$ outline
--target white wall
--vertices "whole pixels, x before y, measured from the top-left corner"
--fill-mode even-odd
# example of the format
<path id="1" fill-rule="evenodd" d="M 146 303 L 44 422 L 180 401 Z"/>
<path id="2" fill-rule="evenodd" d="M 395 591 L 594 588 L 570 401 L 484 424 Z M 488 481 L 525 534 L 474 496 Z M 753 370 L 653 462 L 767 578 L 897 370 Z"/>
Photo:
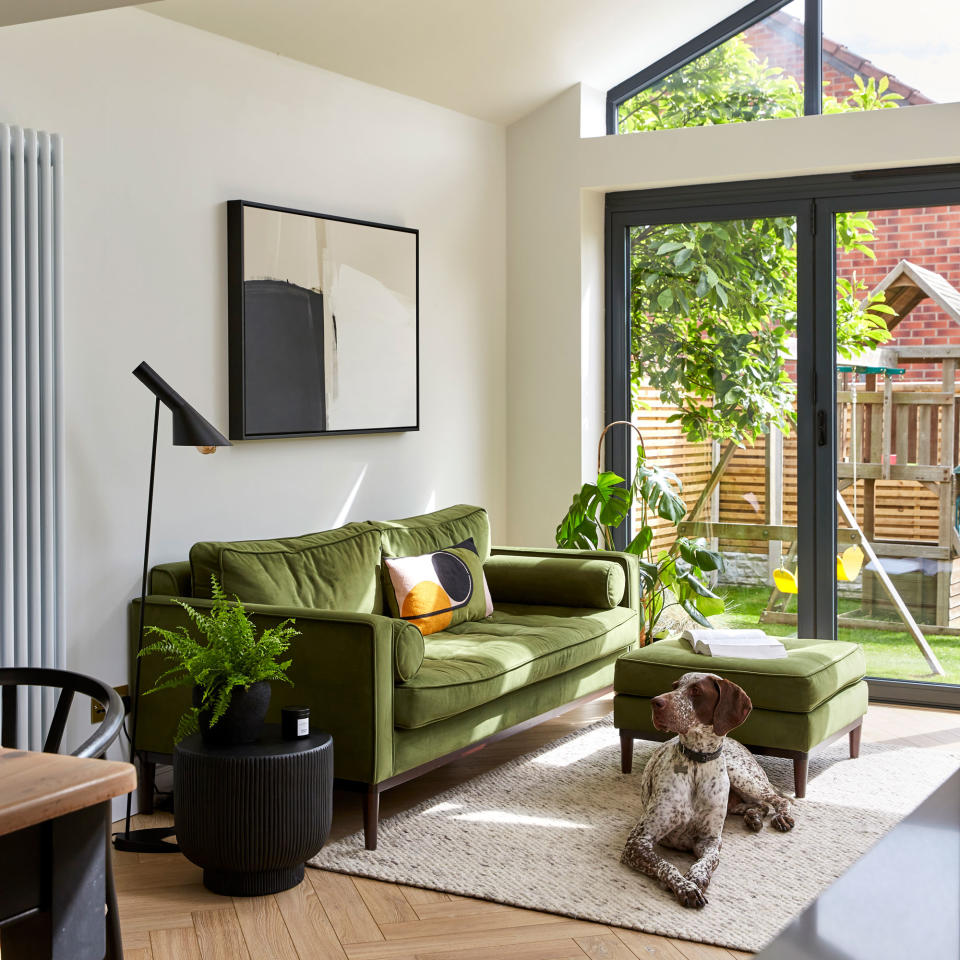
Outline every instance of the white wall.
<path id="1" fill-rule="evenodd" d="M 226 200 L 238 198 L 421 228 L 421 433 L 246 442 L 207 457 L 170 445 L 170 416 L 162 419 L 152 557 L 156 562 L 183 558 L 197 539 L 267 537 L 322 529 L 353 519 L 400 517 L 461 501 L 487 505 L 498 540 L 505 533 L 505 136 L 503 128 L 286 59 L 138 11 L 120 10 L 0 29 L 0 119 L 63 133 L 65 146 L 65 361 L 68 665 L 117 684 L 126 680 L 126 605 L 139 588 L 153 398 L 129 373 L 144 358 L 225 432 L 227 424 Z"/>
<path id="2" fill-rule="evenodd" d="M 603 425 L 603 197 L 611 191 L 960 161 L 960 104 L 920 106 L 894 110 L 610 136 L 603 136 L 603 95 L 577 85 L 507 129 L 508 369 L 507 499 L 510 509 L 507 537 L 513 544 L 552 544 L 554 530 L 580 484 L 595 471 L 597 442 Z"/>

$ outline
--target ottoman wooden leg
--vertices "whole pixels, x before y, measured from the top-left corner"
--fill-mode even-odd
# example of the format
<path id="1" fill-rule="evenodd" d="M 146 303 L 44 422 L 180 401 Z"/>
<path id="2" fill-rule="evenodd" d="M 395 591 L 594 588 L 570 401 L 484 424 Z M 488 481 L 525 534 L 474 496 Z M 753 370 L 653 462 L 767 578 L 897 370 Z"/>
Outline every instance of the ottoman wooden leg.
<path id="1" fill-rule="evenodd" d="M 849 732 L 849 753 L 851 758 L 859 758 L 862 728 L 862 722 Z"/>
<path id="2" fill-rule="evenodd" d="M 804 798 L 806 792 L 809 754 L 805 753 L 794 756 L 793 760 L 795 791 L 796 798 Z"/>
<path id="3" fill-rule="evenodd" d="M 621 769 L 624 774 L 629 774 L 632 772 L 633 750 L 634 739 L 632 735 L 621 730 L 620 734 L 621 756 Z"/>

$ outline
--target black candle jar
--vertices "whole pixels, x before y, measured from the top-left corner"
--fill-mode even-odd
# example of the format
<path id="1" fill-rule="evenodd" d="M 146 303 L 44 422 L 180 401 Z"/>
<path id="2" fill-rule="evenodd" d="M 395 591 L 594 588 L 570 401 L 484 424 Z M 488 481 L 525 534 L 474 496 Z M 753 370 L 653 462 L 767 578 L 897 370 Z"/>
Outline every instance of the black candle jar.
<path id="1" fill-rule="evenodd" d="M 310 732 L 309 713 L 309 707 L 303 706 L 288 706 L 281 709 L 281 733 L 284 740 L 294 740 L 308 736 Z"/>

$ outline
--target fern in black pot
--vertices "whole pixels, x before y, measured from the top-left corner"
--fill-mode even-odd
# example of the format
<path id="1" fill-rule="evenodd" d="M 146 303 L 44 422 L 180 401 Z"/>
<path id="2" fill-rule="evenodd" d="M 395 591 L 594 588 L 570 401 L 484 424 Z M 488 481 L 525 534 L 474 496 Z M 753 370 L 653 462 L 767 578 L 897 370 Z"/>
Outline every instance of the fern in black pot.
<path id="1" fill-rule="evenodd" d="M 140 656 L 159 655 L 174 664 L 159 676 L 149 693 L 184 685 L 193 685 L 193 705 L 179 720 L 176 742 L 198 731 L 207 745 L 228 746 L 253 742 L 259 737 L 270 700 L 270 681 L 291 682 L 285 673 L 292 661 L 279 659 L 288 649 L 292 638 L 298 635 L 291 618 L 257 635 L 255 626 L 239 601 L 228 598 L 215 577 L 211 577 L 213 603 L 209 614 L 201 613 L 182 601 L 174 600 L 185 610 L 204 641 L 197 640 L 184 625 L 174 631 L 152 626 L 147 629 L 159 639 L 142 649 Z"/>

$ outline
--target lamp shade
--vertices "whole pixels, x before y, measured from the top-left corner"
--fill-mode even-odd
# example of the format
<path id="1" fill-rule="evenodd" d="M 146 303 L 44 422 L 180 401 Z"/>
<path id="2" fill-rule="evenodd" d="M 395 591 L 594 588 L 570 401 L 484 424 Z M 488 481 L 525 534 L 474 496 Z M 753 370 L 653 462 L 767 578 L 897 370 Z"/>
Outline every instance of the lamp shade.
<path id="1" fill-rule="evenodd" d="M 172 412 L 173 434 L 173 444 L 181 446 L 212 447 L 233 445 L 203 417 L 145 362 L 141 362 L 132 373 Z"/>

